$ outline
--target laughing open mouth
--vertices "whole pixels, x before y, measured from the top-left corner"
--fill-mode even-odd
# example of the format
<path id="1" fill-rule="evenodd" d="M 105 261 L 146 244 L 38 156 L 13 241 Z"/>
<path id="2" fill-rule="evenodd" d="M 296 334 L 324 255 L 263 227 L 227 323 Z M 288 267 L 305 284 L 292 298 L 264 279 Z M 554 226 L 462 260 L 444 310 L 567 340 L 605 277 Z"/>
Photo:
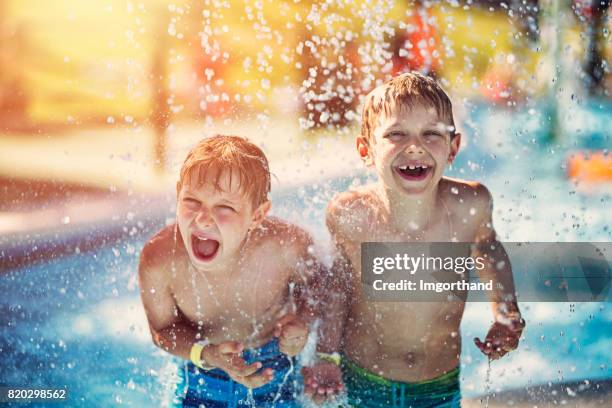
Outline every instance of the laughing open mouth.
<path id="1" fill-rule="evenodd" d="M 205 261 L 209 261 L 213 259 L 216 255 L 220 246 L 219 241 L 213 239 L 196 237 L 198 236 L 192 234 L 192 247 L 194 255 L 200 260 Z"/>
<path id="2" fill-rule="evenodd" d="M 433 169 L 431 166 L 423 165 L 405 165 L 396 167 L 396 170 L 400 176 L 404 179 L 413 181 L 417 181 L 424 180 L 427 176 Z"/>

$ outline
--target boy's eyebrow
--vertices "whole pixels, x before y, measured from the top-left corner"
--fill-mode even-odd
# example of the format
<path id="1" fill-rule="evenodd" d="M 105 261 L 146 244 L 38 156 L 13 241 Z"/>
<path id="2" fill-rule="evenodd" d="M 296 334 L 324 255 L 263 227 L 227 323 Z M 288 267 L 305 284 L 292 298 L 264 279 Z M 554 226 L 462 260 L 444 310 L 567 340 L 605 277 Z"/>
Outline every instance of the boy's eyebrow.
<path id="1" fill-rule="evenodd" d="M 398 130 L 403 130 L 403 129 L 400 123 L 397 122 L 392 124 L 385 129 L 385 131 Z"/>
<path id="2" fill-rule="evenodd" d="M 239 200 L 234 200 L 231 198 L 222 198 L 221 201 L 227 203 L 235 205 L 238 204 Z"/>
<path id="3" fill-rule="evenodd" d="M 438 129 L 442 126 L 445 130 L 447 127 L 444 123 L 440 121 L 435 121 L 437 122 L 430 122 L 426 123 L 423 127 L 432 127 Z M 404 130 L 400 123 L 397 122 L 390 125 L 390 126 L 385 129 L 385 132 L 393 131 L 397 131 L 398 130 L 403 132 Z"/>
<path id="4" fill-rule="evenodd" d="M 241 197 L 242 196 L 237 193 L 231 193 L 223 190 L 219 190 L 222 192 L 226 195 L 230 197 L 226 198 L 226 197 L 221 198 L 221 201 L 226 201 L 231 202 L 238 201 Z M 192 195 L 196 195 L 197 193 L 187 188 L 185 188 L 184 193 Z"/>
<path id="5" fill-rule="evenodd" d="M 425 128 L 429 129 L 433 129 L 437 131 L 446 132 L 448 131 L 448 126 L 441 123 L 437 123 L 433 124 L 434 123 L 425 126 Z"/>

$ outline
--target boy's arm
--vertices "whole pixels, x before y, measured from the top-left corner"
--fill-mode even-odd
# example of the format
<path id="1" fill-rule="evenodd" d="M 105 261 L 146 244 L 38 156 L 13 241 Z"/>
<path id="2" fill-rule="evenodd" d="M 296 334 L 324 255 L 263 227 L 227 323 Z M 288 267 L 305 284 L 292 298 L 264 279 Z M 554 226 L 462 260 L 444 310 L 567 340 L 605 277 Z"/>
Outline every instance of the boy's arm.
<path id="1" fill-rule="evenodd" d="M 344 330 L 349 308 L 348 300 L 352 286 L 352 269 L 344 248 L 344 241 L 337 226 L 337 210 L 334 205 L 336 201 L 332 201 L 328 209 L 326 223 L 331 235 L 334 246 L 334 261 L 331 270 L 322 281 L 322 288 L 319 305 L 321 319 L 318 332 L 317 354 L 321 357 L 313 367 L 304 367 L 303 372 L 305 387 L 305 394 L 312 398 L 318 403 L 343 391 L 344 387 L 341 371 L 339 365 L 339 355 L 342 345 Z"/>
<path id="2" fill-rule="evenodd" d="M 479 185 L 476 192 L 478 202 L 479 212 L 482 216 L 479 223 L 475 239 L 475 246 L 472 256 L 484 258 L 484 267 L 477 272 L 482 283 L 492 281 L 493 290 L 489 297 L 491 302 L 495 321 L 484 343 L 476 339 L 476 345 L 486 354 L 494 358 L 498 358 L 517 347 L 520 336 L 525 325 L 518 307 L 510 261 L 502 244 L 497 238 L 492 223 L 492 198 L 486 187 Z"/>
<path id="3" fill-rule="evenodd" d="M 333 353 L 340 350 L 343 331 L 347 311 L 346 302 L 347 278 L 348 271 L 346 258 L 342 256 L 343 252 L 339 249 L 330 272 L 314 255 L 311 250 L 312 242 L 308 236 L 303 245 L 304 250 L 299 259 L 298 266 L 295 270 L 292 279 L 295 289 L 293 294 L 296 307 L 296 314 L 302 318 L 306 323 L 311 323 L 317 318 L 321 319 L 318 327 L 319 339 L 317 351 L 327 353 Z"/>
<path id="4" fill-rule="evenodd" d="M 319 352 L 330 354 L 339 352 L 342 348 L 342 343 L 345 325 L 348 313 L 348 302 L 352 279 L 352 271 L 350 263 L 344 249 L 341 238 L 337 235 L 332 227 L 330 229 L 334 246 L 334 260 L 332 266 L 324 282 L 321 305 L 322 306 L 321 321 L 319 328 L 317 350 Z M 327 227 L 331 227 L 329 222 Z"/>
<path id="5" fill-rule="evenodd" d="M 332 238 L 334 259 L 332 267 L 325 282 L 325 295 L 322 302 L 323 308 L 322 320 L 319 329 L 319 340 L 317 350 L 324 353 L 338 353 L 342 348 L 343 335 L 349 308 L 349 301 L 352 289 L 352 266 L 345 250 L 346 239 L 341 228 L 342 216 L 344 212 L 342 200 L 338 197 L 329 204 L 326 216 L 326 224 Z"/>
<path id="6" fill-rule="evenodd" d="M 475 238 L 475 246 L 473 256 L 485 258 L 484 267 L 478 271 L 479 278 L 484 282 L 493 281 L 493 290 L 490 296 L 494 314 L 513 312 L 518 312 L 518 309 L 510 261 L 502 244 L 497 238 L 492 222 L 492 199 L 490 194 L 486 187 L 479 185 L 476 196 L 480 198 L 478 205 L 481 211 L 476 211 L 482 215 L 479 222 Z"/>
<path id="7" fill-rule="evenodd" d="M 296 312 L 306 323 L 310 324 L 318 315 L 317 303 L 319 302 L 322 285 L 321 279 L 326 274 L 326 269 L 314 254 L 312 237 L 304 231 L 299 230 L 295 237 L 295 256 L 288 260 L 293 267 L 290 283 L 293 288 L 292 294 Z"/>
<path id="8" fill-rule="evenodd" d="M 325 269 L 314 254 L 312 240 L 309 234 L 295 226 L 288 226 L 286 239 L 291 243 L 290 249 L 284 252 L 284 261 L 291 272 L 289 280 L 290 302 L 291 309 L 277 321 L 275 334 L 279 339 L 279 345 L 282 352 L 291 356 L 297 355 L 304 347 L 308 338 L 308 328 L 318 315 L 317 306 L 321 289 L 321 276 L 325 274 Z"/>
<path id="9" fill-rule="evenodd" d="M 171 292 L 169 281 L 169 272 L 164 270 L 164 263 L 158 256 L 155 249 L 147 243 L 141 254 L 138 273 L 141 297 L 147 318 L 153 342 L 155 345 L 172 354 L 187 360 L 190 360 L 190 351 L 193 344 L 199 340 L 198 332 L 192 325 L 181 320 L 178 309 Z"/>

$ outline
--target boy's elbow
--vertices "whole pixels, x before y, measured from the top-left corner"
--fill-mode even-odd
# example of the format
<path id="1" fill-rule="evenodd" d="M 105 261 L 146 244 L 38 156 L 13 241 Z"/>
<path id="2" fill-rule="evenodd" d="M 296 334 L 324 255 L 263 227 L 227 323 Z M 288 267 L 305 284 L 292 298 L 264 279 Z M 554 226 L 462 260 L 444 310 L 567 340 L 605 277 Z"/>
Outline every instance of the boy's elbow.
<path id="1" fill-rule="evenodd" d="M 161 336 L 158 330 L 157 330 L 149 324 L 149 331 L 153 344 L 158 347 L 161 347 L 162 341 Z"/>
<path id="2" fill-rule="evenodd" d="M 155 346 L 165 351 L 169 351 L 167 349 L 167 347 L 165 347 L 165 343 L 163 341 L 157 333 L 152 333 L 151 336 L 152 341 Z"/>
<path id="3" fill-rule="evenodd" d="M 161 330 L 157 330 L 151 327 L 150 328 L 150 332 L 152 341 L 155 346 L 167 352 L 169 352 L 172 348 L 172 344 L 167 338 Z"/>

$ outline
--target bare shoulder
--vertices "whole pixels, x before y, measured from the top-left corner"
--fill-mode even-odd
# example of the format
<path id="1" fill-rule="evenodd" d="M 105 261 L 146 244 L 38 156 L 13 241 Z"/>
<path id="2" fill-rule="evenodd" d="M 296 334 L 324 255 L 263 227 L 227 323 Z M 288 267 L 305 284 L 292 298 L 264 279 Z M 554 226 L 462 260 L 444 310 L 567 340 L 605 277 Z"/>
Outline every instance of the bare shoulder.
<path id="1" fill-rule="evenodd" d="M 307 250 L 313 243 L 311 236 L 306 230 L 296 225 L 275 217 L 267 217 L 259 228 L 258 235 L 258 241 L 266 247 L 279 250 L 281 254 L 294 253 L 302 253 Z"/>
<path id="2" fill-rule="evenodd" d="M 339 193 L 333 197 L 328 205 L 326 215 L 326 221 L 328 228 L 333 235 L 343 237 L 351 237 L 362 232 L 367 225 L 371 225 L 374 221 L 376 217 L 376 209 L 377 205 L 373 185 L 367 185 L 359 188 Z"/>
<path id="3" fill-rule="evenodd" d="M 174 245 L 174 224 L 162 229 L 145 244 L 141 252 L 138 273 L 141 298 L 151 330 L 160 330 L 167 327 L 178 319 L 176 303 L 172 294 L 171 284 L 172 274 L 167 272 L 172 261 Z"/>
<path id="4" fill-rule="evenodd" d="M 141 252 L 139 267 L 139 275 L 142 280 L 145 277 L 159 279 L 164 276 L 168 276 L 168 274 L 159 272 L 164 271 L 171 261 L 173 245 L 174 245 L 174 225 L 164 227 L 146 242 Z"/>
<path id="5" fill-rule="evenodd" d="M 490 191 L 483 184 L 478 182 L 444 177 L 440 183 L 440 193 L 445 203 L 451 207 L 453 213 L 459 215 L 463 218 L 469 219 L 473 217 L 477 220 L 483 221 L 487 220 L 491 217 L 492 209 L 492 197 Z"/>

